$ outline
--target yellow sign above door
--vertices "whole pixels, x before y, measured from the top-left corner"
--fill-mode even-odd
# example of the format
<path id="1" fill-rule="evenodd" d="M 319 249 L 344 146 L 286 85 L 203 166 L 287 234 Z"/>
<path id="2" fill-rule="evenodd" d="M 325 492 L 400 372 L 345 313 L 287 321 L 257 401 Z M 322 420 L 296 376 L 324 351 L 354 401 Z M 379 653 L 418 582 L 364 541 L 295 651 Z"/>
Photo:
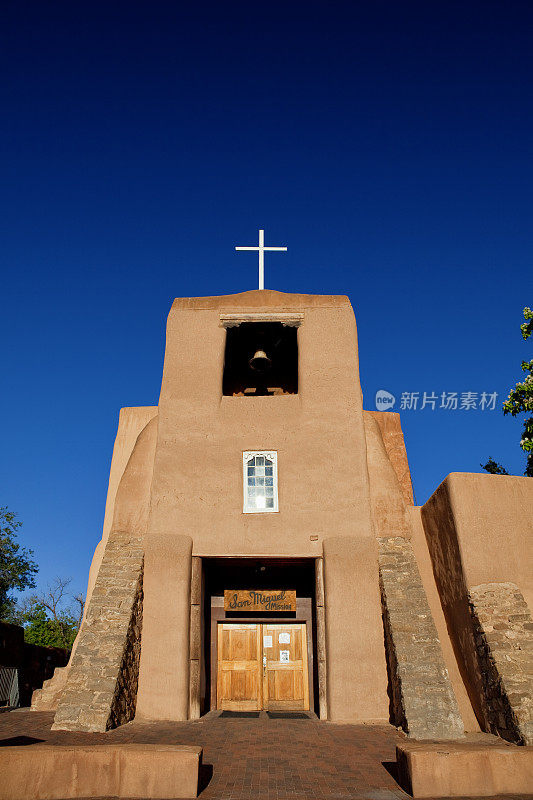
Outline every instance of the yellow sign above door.
<path id="1" fill-rule="evenodd" d="M 296 612 L 296 591 L 292 590 L 285 591 L 281 590 L 224 590 L 224 609 L 227 611 L 234 611 L 251 612 L 255 611 L 274 612 Z"/>

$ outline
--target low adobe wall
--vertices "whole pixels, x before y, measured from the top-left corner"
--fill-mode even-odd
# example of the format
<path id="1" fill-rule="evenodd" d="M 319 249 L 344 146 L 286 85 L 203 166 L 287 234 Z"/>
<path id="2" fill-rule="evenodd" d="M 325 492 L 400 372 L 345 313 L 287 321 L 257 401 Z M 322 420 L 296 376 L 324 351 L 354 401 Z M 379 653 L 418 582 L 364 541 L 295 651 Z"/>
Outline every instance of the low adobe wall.
<path id="1" fill-rule="evenodd" d="M 396 752 L 400 785 L 415 798 L 490 797 L 498 795 L 531 795 L 533 791 L 533 747 L 519 747 L 486 741 L 477 743 L 443 743 L 407 742 L 397 747 Z"/>
<path id="2" fill-rule="evenodd" d="M 0 800 L 68 800 L 72 798 L 98 798 L 103 797 L 126 798 L 156 798 L 163 800 L 174 798 L 195 798 L 198 793 L 198 780 L 202 749 L 194 746 L 135 744 L 87 746 L 56 746 L 43 744 L 31 747 L 0 747 Z"/>
<path id="3" fill-rule="evenodd" d="M 468 588 L 481 584 L 514 582 L 519 586 L 530 608 L 533 608 L 533 551 L 531 544 L 533 533 L 533 479 L 526 477 L 502 476 L 471 473 L 451 473 L 440 485 L 422 508 L 422 517 L 429 545 L 438 536 L 450 555 L 457 553 L 460 557 L 465 583 Z"/>

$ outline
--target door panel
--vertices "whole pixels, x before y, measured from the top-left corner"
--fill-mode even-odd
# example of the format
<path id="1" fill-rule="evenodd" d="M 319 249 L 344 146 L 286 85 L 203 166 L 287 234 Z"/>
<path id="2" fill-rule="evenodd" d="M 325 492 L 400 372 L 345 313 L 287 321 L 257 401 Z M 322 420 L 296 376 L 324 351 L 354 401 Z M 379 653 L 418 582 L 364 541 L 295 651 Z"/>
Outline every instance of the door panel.
<path id="1" fill-rule="evenodd" d="M 264 647 L 264 678 L 263 707 L 268 710 L 295 710 L 299 709 L 308 710 L 309 706 L 307 652 L 306 629 L 305 624 L 293 623 L 263 625 L 263 641 L 268 636 L 267 643 L 272 639 L 272 647 Z"/>
<path id="2" fill-rule="evenodd" d="M 260 626 L 253 624 L 224 624 L 218 624 L 218 666 L 217 689 L 217 708 L 228 710 L 260 710 L 262 698 L 262 679 Z"/>
<path id="3" fill-rule="evenodd" d="M 217 708 L 227 710 L 309 710 L 309 694 L 306 625 L 299 623 L 254 624 L 222 623 L 218 625 L 218 653 Z"/>

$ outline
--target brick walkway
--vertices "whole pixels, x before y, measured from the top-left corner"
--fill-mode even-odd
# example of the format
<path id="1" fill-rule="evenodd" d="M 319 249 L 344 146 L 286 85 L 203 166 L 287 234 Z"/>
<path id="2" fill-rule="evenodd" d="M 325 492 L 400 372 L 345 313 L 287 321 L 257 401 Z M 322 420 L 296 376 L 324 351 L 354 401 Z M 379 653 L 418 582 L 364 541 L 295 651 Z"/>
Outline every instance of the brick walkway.
<path id="1" fill-rule="evenodd" d="M 106 734 L 96 734 L 50 731 L 53 713 L 12 712 L 0 714 L 0 746 L 15 745 L 39 747 L 39 742 L 54 743 L 58 745 L 119 742 L 197 744 L 204 750 L 201 800 L 332 800 L 336 798 L 375 800 L 397 800 L 409 798 L 400 788 L 389 771 L 395 759 L 395 744 L 403 738 L 391 727 L 336 725 L 315 720 L 273 720 L 262 714 L 259 719 L 221 719 L 211 714 L 199 720 L 183 723 L 131 723 Z"/>

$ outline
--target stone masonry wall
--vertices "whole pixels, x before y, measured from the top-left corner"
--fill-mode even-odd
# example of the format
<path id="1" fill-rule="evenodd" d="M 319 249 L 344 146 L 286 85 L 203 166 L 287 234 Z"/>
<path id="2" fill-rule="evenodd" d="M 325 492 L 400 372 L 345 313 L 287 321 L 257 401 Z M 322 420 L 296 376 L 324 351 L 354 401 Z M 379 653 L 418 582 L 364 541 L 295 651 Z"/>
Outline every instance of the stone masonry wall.
<path id="1" fill-rule="evenodd" d="M 404 729 L 409 736 L 418 739 L 454 739 L 464 735 L 464 728 L 443 656 L 440 643 L 410 541 L 399 537 L 378 539 L 380 583 L 389 683 L 391 722 Z"/>
<path id="2" fill-rule="evenodd" d="M 73 658 L 65 689 L 60 699 L 52 729 L 102 732 L 132 719 L 135 712 L 142 618 L 142 597 L 143 550 L 141 538 L 129 533 L 112 532 L 109 537 L 75 654 Z"/>
<path id="3" fill-rule="evenodd" d="M 143 605 L 143 596 L 142 573 L 138 579 L 130 623 L 126 639 L 126 643 L 111 708 L 109 727 L 114 728 L 131 721 L 135 716 L 140 660 Z"/>
<path id="4" fill-rule="evenodd" d="M 407 719 L 406 719 L 402 693 L 402 687 L 399 675 L 399 668 L 392 631 L 390 618 L 386 603 L 384 586 L 380 575 L 380 587 L 382 606 L 382 614 L 388 678 L 389 709 L 390 721 L 395 727 L 408 731 Z"/>
<path id="5" fill-rule="evenodd" d="M 509 741 L 520 744 L 533 745 L 533 620 L 526 602 L 518 587 L 512 583 L 490 583 L 472 587 L 469 592 L 469 606 L 483 686 L 485 709 L 491 732 Z"/>

